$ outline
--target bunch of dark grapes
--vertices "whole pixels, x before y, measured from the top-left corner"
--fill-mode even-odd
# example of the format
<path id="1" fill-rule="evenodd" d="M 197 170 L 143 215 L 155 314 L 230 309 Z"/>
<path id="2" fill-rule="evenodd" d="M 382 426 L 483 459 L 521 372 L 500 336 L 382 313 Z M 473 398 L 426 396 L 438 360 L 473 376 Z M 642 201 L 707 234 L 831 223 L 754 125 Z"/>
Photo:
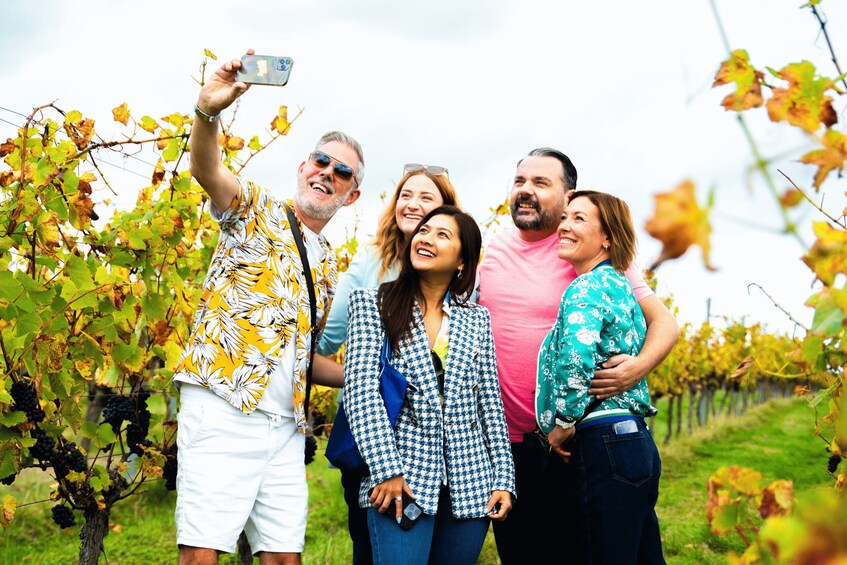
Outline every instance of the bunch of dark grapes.
<path id="1" fill-rule="evenodd" d="M 326 423 L 326 416 L 321 412 L 314 411 L 316 412 L 312 412 L 311 420 L 312 426 L 312 433 L 316 436 L 321 436 L 325 430 L 324 426 Z"/>
<path id="2" fill-rule="evenodd" d="M 6 485 L 10 485 L 13 484 L 16 478 L 16 473 L 14 473 L 2 479 L 0 479 L 0 484 Z"/>
<path id="3" fill-rule="evenodd" d="M 110 424 L 114 432 L 118 433 L 123 421 L 132 421 L 135 414 L 135 406 L 133 401 L 130 397 L 124 396 L 116 395 L 109 398 L 103 411 L 103 422 Z"/>
<path id="4" fill-rule="evenodd" d="M 87 468 L 87 461 L 83 453 L 79 450 L 74 442 L 70 442 L 56 450 L 52 457 L 53 468 L 58 478 L 64 478 L 70 471 L 79 472 L 84 472 Z"/>
<path id="5" fill-rule="evenodd" d="M 170 491 L 175 490 L 176 486 L 176 480 L 178 469 L 178 463 L 176 451 L 176 447 L 175 445 L 172 453 L 166 453 L 166 461 L 162 468 L 163 472 L 163 477 L 165 480 L 165 488 Z"/>
<path id="6" fill-rule="evenodd" d="M 56 443 L 55 439 L 44 431 L 37 427 L 35 427 L 31 432 L 31 437 L 37 441 L 34 446 L 29 449 L 30 453 L 33 457 L 39 459 L 42 463 L 50 462 L 54 456 Z"/>
<path id="7" fill-rule="evenodd" d="M 827 469 L 828 469 L 829 473 L 834 474 L 836 471 L 839 464 L 841 460 L 841 456 L 834 454 L 829 457 Z"/>
<path id="8" fill-rule="evenodd" d="M 22 381 L 18 381 L 12 384 L 10 392 L 16 409 L 25 412 L 29 422 L 38 423 L 44 420 L 46 413 L 41 409 L 34 386 L 30 383 L 26 383 Z"/>
<path id="9" fill-rule="evenodd" d="M 72 509 L 62 504 L 52 507 L 52 516 L 53 520 L 59 527 L 63 529 L 71 527 L 75 525 L 75 520 Z"/>
<path id="10" fill-rule="evenodd" d="M 305 442 L 304 459 L 305 465 L 307 465 L 314 461 L 315 455 L 317 448 L 317 442 L 316 438 L 312 435 L 307 435 L 305 438 Z"/>
<path id="11" fill-rule="evenodd" d="M 131 452 L 139 456 L 143 455 L 144 451 L 143 448 L 149 446 L 150 442 L 146 439 L 149 429 L 151 415 L 147 405 L 147 400 L 150 395 L 149 391 L 142 390 L 137 393 L 136 398 L 135 414 L 127 428 L 127 433 L 126 437 L 128 446 Z"/>

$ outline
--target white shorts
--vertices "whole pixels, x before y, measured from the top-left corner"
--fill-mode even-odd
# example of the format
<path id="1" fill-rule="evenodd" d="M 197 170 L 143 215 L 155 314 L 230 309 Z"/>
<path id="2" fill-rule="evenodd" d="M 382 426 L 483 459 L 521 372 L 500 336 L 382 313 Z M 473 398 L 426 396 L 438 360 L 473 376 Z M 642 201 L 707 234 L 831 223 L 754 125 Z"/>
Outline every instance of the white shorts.
<path id="1" fill-rule="evenodd" d="M 178 416 L 178 455 L 177 498 L 175 516 L 178 544 L 234 553 L 240 532 L 244 530 L 254 554 L 263 551 L 301 553 L 304 545 L 308 499 L 304 459 L 304 435 L 297 432 L 294 419 L 257 412 L 246 415 L 203 387 L 181 383 L 181 406 Z"/>

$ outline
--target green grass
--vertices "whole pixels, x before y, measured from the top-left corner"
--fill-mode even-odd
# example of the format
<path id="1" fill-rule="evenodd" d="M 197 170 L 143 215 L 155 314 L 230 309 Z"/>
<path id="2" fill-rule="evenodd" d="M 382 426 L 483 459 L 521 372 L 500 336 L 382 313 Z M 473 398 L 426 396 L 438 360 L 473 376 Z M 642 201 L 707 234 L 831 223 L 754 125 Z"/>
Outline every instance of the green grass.
<path id="1" fill-rule="evenodd" d="M 657 512 L 662 528 L 663 546 L 669 564 L 726 564 L 725 554 L 731 550 L 740 553 L 745 548 L 737 534 L 723 539 L 711 535 L 705 515 L 706 483 L 710 475 L 722 466 L 734 465 L 753 468 L 763 474 L 765 485 L 776 479 L 792 479 L 796 495 L 802 497 L 813 489 L 832 484 L 825 468 L 827 456 L 823 442 L 810 434 L 814 429 L 814 412 L 800 400 L 775 400 L 751 410 L 740 418 L 718 419 L 705 429 L 661 447 L 663 470 Z"/>
<path id="2" fill-rule="evenodd" d="M 776 479 L 792 479 L 799 497 L 817 487 L 831 484 L 824 468 L 827 456 L 822 442 L 810 434 L 814 428 L 814 412 L 798 400 L 777 400 L 753 409 L 739 418 L 714 420 L 707 428 L 689 437 L 676 438 L 667 446 L 660 446 L 663 460 L 663 474 L 658 509 L 666 557 L 670 565 L 702 565 L 726 563 L 726 553 L 731 550 L 742 552 L 743 546 L 738 536 L 718 538 L 710 534 L 705 516 L 706 480 L 719 467 L 732 464 L 754 468 L 763 473 L 766 483 Z M 0 564 L 71 564 L 77 561 L 79 526 L 61 532 L 50 520 L 51 502 L 23 505 L 49 498 L 50 477 L 37 470 L 28 470 L 20 475 L 12 487 L 0 486 L 0 498 L 7 493 L 14 494 L 20 505 L 10 528 L 0 535 Z M 120 502 L 112 514 L 112 529 L 105 541 L 106 557 L 110 565 L 176 563 L 176 554 L 173 510 L 176 496 L 159 481 L 148 486 L 143 495 Z M 305 564 L 349 564 L 351 545 L 346 529 L 346 508 L 343 501 L 338 471 L 325 467 L 325 460 L 319 455 L 317 462 L 309 466 L 310 512 L 303 560 Z M 499 564 L 490 532 L 479 564 Z M 222 556 L 222 565 L 236 563 L 234 556 Z M 656 422 L 658 441 L 664 436 L 665 428 Z"/>

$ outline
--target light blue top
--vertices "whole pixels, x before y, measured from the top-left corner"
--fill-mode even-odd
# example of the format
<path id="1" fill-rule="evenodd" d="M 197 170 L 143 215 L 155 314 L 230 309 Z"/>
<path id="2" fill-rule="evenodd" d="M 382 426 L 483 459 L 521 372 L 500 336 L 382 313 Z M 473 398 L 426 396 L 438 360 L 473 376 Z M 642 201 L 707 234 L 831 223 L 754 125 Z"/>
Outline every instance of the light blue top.
<path id="1" fill-rule="evenodd" d="M 399 269 L 397 265 L 390 267 L 380 281 L 378 276 L 382 262 L 375 247 L 369 244 L 356 254 L 345 272 L 340 274 L 332 304 L 322 336 L 317 348 L 318 353 L 324 355 L 331 355 L 337 352 L 346 339 L 348 320 L 348 303 L 352 291 L 359 288 L 365 288 L 376 287 L 383 282 L 394 280 L 399 274 Z"/>
<path id="2" fill-rule="evenodd" d="M 539 426 L 546 434 L 553 430 L 555 417 L 575 420 L 580 418 L 594 397 L 588 394 L 595 369 L 611 357 L 620 353 L 636 356 L 642 347 L 646 332 L 646 323 L 628 280 L 608 263 L 602 263 L 589 272 L 579 276 L 567 288 L 562 298 L 556 322 L 543 342 L 539 352 L 536 397 L 536 415 Z M 632 388 L 601 403 L 596 413 L 620 412 L 643 416 L 655 414 L 656 410 L 651 405 L 646 379 L 642 377 Z"/>

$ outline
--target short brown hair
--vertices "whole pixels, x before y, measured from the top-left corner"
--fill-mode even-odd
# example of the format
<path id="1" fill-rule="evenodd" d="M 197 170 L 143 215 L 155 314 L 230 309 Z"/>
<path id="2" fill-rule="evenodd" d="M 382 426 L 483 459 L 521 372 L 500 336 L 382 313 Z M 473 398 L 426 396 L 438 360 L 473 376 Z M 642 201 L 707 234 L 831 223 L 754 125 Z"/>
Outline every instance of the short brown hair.
<path id="1" fill-rule="evenodd" d="M 587 198 L 597 207 L 602 228 L 610 243 L 609 254 L 612 265 L 616 270 L 622 273 L 627 270 L 635 258 L 636 246 L 636 236 L 630 210 L 626 202 L 608 193 L 590 190 L 581 190 L 573 192 L 570 196 L 569 202 L 581 197 Z"/>

